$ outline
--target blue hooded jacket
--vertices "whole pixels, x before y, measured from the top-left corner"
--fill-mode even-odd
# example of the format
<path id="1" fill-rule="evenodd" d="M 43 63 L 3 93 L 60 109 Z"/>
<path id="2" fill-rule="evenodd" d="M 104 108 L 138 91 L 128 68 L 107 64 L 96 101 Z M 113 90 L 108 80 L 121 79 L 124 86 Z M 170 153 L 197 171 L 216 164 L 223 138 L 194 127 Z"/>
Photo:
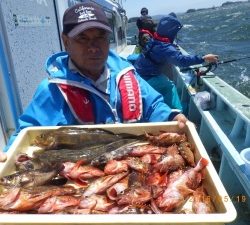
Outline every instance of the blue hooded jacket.
<path id="1" fill-rule="evenodd" d="M 161 75 L 162 67 L 166 64 L 172 64 L 181 67 L 186 67 L 197 64 L 200 64 L 204 62 L 203 58 L 197 55 L 185 55 L 180 52 L 173 43 L 174 39 L 175 39 L 178 32 L 182 27 L 181 23 L 180 23 L 176 17 L 169 15 L 164 17 L 160 20 L 156 31 L 157 35 L 163 38 L 167 38 L 170 40 L 167 42 L 154 39 L 149 40 L 147 45 L 143 52 L 139 56 L 136 61 L 134 65 L 138 73 L 144 78 L 155 75 Z"/>
<path id="2" fill-rule="evenodd" d="M 43 80 L 38 87 L 34 96 L 31 102 L 19 119 L 19 127 L 15 134 L 13 134 L 4 150 L 7 151 L 19 132 L 26 127 L 35 126 L 51 126 L 74 125 L 79 125 L 79 121 L 75 118 L 68 105 L 54 80 L 63 80 L 68 82 L 72 82 L 79 85 L 84 89 L 89 91 L 94 106 L 93 108 L 93 112 L 95 120 L 94 124 L 113 123 L 122 123 L 123 119 L 121 99 L 120 93 L 117 87 L 116 78 L 121 71 L 134 69 L 129 62 L 122 58 L 112 51 L 110 51 L 107 62 L 107 66 L 110 72 L 110 79 L 108 83 L 109 94 L 109 101 L 97 94 L 98 90 L 93 86 L 90 79 L 68 69 L 68 54 L 64 52 L 53 55 L 47 60 L 46 67 L 49 77 Z M 147 82 L 142 79 L 135 72 L 136 79 L 138 80 L 141 91 L 142 103 L 142 116 L 139 122 L 161 122 L 170 120 L 180 112 L 170 109 L 163 101 L 162 96 L 151 87 Z"/>

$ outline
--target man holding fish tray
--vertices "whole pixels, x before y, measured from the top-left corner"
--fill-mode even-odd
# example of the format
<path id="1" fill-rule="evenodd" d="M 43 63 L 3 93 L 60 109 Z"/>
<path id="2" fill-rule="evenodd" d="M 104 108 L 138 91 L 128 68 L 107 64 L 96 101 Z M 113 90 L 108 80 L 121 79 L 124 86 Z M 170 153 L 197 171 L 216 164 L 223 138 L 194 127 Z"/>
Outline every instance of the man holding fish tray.
<path id="1" fill-rule="evenodd" d="M 15 134 L 11 137 L 8 144 L 5 149 L 6 152 L 21 129 L 31 126 L 56 126 L 90 124 L 123 123 L 148 122 L 179 121 L 180 127 L 184 126 L 187 120 L 185 116 L 178 110 L 172 109 L 165 104 L 161 95 L 157 92 L 137 74 L 133 66 L 127 61 L 119 56 L 113 51 L 109 49 L 109 36 L 112 31 L 104 11 L 96 3 L 85 1 L 68 8 L 65 12 L 63 18 L 63 27 L 62 38 L 66 52 L 60 52 L 49 57 L 46 63 L 46 69 L 49 77 L 43 80 L 39 86 L 32 100 L 24 112 L 19 119 L 19 127 Z"/>

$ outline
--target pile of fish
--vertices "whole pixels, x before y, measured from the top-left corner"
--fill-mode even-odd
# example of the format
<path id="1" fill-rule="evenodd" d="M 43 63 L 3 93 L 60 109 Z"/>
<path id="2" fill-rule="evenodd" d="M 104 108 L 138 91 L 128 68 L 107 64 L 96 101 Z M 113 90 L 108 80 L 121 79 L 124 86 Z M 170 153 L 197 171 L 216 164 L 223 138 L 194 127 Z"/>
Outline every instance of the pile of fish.
<path id="1" fill-rule="evenodd" d="M 186 213 L 215 213 L 215 208 L 203 185 L 204 169 L 208 163 L 205 158 L 201 158 L 196 165 L 192 146 L 188 141 L 186 135 L 172 132 L 162 132 L 157 135 L 146 133 L 140 136 L 122 133 L 116 134 L 105 130 L 68 127 L 45 132 L 35 138 L 34 145 L 38 147 L 31 156 L 24 153 L 18 154 L 15 163 L 17 172 L 0 178 L 0 213 L 37 213 L 42 214 L 46 213 L 63 214 L 139 214 Z M 189 208 L 183 207 L 188 201 L 192 202 Z"/>

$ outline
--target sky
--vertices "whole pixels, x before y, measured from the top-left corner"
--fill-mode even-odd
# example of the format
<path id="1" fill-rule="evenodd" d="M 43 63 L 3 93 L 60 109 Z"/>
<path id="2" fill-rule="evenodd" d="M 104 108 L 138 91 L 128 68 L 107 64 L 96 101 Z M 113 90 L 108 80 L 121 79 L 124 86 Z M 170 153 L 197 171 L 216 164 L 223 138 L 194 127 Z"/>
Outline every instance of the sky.
<path id="1" fill-rule="evenodd" d="M 147 7 L 149 11 L 149 15 L 153 16 L 154 15 L 164 15 L 169 13 L 172 12 L 178 13 L 185 12 L 189 9 L 209 8 L 210 7 L 217 6 L 221 6 L 223 2 L 231 1 L 235 2 L 240 0 L 123 0 L 122 2 L 123 6 L 127 13 L 128 18 L 133 17 L 140 16 L 140 11 L 142 7 Z"/>

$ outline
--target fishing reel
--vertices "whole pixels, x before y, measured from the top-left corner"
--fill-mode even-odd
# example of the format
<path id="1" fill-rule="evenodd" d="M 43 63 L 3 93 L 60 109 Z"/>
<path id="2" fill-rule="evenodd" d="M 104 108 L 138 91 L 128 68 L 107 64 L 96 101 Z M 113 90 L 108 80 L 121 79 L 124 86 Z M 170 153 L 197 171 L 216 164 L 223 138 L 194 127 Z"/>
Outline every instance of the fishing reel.
<path id="1" fill-rule="evenodd" d="M 228 63 L 230 63 L 242 60 L 249 59 L 250 57 L 250 56 L 245 56 L 245 57 L 234 59 L 227 60 L 223 61 L 220 61 L 216 63 L 211 63 L 203 65 L 195 66 L 185 67 L 180 69 L 180 72 L 186 73 L 187 72 L 191 72 L 193 75 L 193 77 L 189 83 L 190 86 L 195 78 L 196 78 L 196 81 L 197 85 L 201 86 L 202 84 L 202 79 L 201 81 L 200 77 L 203 76 L 207 75 L 208 72 L 212 72 L 216 69 L 218 65 L 222 65 Z"/>
<path id="2" fill-rule="evenodd" d="M 189 83 L 189 87 L 190 85 L 194 86 L 193 81 L 196 80 L 195 84 L 199 87 L 202 86 L 203 83 L 201 77 L 207 75 L 207 73 L 212 72 L 217 68 L 217 64 L 215 63 L 211 63 L 207 64 L 198 66 L 187 67 L 185 68 L 181 68 L 180 71 L 185 73 L 186 72 L 190 72 L 193 76 L 190 82 Z"/>
<path id="3" fill-rule="evenodd" d="M 217 64 L 215 63 L 210 63 L 205 65 L 204 65 L 198 68 L 194 69 L 194 72 L 196 76 L 196 83 L 198 86 L 202 86 L 203 83 L 201 79 L 199 79 L 203 76 L 207 75 L 207 73 L 212 72 L 217 68 Z"/>
<path id="4" fill-rule="evenodd" d="M 209 63 L 209 64 L 201 66 L 201 67 L 197 69 L 199 70 L 194 71 L 198 74 L 197 75 L 203 76 L 207 74 L 209 72 L 213 72 L 216 68 L 217 70 L 217 65 L 219 64 L 215 63 Z"/>
<path id="5" fill-rule="evenodd" d="M 197 76 L 203 76 L 207 74 L 209 72 L 213 72 L 217 67 L 217 63 L 209 63 L 209 64 L 198 66 L 194 66 L 182 68 L 179 70 L 182 72 L 186 72 L 190 71 L 194 72 Z"/>
<path id="6" fill-rule="evenodd" d="M 247 56 L 245 57 L 234 59 L 224 61 L 220 61 L 216 63 L 210 63 L 205 65 L 195 66 L 185 67 L 180 69 L 181 72 L 185 72 L 192 71 L 196 72 L 199 76 L 205 75 L 209 72 L 213 72 L 217 67 L 219 65 L 220 65 L 224 64 L 238 61 L 248 59 L 250 58 L 250 56 Z"/>

